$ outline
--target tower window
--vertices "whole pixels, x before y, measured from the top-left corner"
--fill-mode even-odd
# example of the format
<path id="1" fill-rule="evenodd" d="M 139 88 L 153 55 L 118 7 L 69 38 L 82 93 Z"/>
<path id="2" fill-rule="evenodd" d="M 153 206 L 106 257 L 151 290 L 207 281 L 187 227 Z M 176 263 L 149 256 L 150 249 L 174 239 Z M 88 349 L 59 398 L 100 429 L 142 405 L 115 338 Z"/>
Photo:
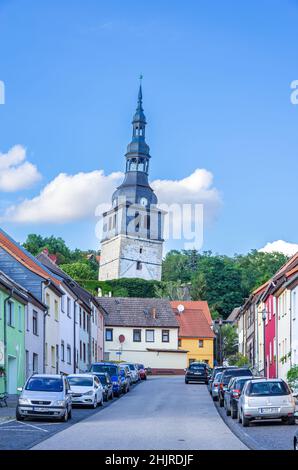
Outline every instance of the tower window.
<path id="1" fill-rule="evenodd" d="M 143 250 L 142 246 L 139 250 L 140 254 L 142 254 Z"/>
<path id="2" fill-rule="evenodd" d="M 135 215 L 135 231 L 138 232 L 139 232 L 140 226 L 140 216 L 139 212 L 136 212 Z"/>
<path id="3" fill-rule="evenodd" d="M 137 261 L 137 265 L 136 269 L 138 270 L 142 270 L 142 265 L 141 261 Z"/>

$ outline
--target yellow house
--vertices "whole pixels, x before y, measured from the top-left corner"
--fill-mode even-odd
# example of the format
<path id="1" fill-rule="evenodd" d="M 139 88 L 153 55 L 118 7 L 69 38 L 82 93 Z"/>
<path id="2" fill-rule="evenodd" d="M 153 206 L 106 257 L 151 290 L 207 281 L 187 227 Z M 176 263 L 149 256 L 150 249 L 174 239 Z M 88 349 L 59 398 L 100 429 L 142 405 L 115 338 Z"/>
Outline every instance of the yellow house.
<path id="1" fill-rule="evenodd" d="M 215 336 L 212 328 L 212 320 L 207 301 L 172 301 L 171 305 L 176 315 L 179 324 L 178 347 L 183 350 L 187 350 L 187 359 L 188 365 L 194 361 L 207 362 L 212 368 L 214 361 L 214 342 Z"/>

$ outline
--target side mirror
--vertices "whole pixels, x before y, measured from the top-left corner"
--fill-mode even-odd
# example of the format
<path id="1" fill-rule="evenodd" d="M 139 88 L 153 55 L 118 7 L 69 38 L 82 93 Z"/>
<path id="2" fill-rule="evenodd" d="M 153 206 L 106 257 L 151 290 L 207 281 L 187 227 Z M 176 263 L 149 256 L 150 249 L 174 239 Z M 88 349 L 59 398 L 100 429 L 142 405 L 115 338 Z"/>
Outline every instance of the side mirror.
<path id="1" fill-rule="evenodd" d="M 23 387 L 18 387 L 17 390 L 18 392 L 22 392 L 23 391 Z"/>

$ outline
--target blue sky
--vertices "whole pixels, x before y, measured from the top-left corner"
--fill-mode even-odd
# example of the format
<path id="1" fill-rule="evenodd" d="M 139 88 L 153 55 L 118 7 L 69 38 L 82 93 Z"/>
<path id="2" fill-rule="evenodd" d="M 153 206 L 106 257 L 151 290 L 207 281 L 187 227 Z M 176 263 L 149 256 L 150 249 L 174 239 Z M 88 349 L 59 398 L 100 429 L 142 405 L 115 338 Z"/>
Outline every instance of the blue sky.
<path id="1" fill-rule="evenodd" d="M 152 154 L 150 180 L 180 180 L 189 176 L 197 169 L 205 169 L 213 175 L 213 183 L 222 201 L 205 231 L 203 248 L 223 253 L 245 252 L 252 248 L 260 248 L 268 242 L 280 239 L 297 243 L 298 221 L 296 215 L 298 158 L 298 107 L 290 102 L 290 83 L 298 77 L 298 2 L 294 0 L 208 1 L 199 0 L 142 2 L 130 0 L 122 1 L 78 0 L 0 0 L 0 79 L 5 83 L 6 103 L 0 106 L 0 152 L 5 154 L 17 144 L 26 148 L 26 161 L 35 167 L 39 176 L 29 188 L 0 192 L 0 210 L 2 214 L 10 207 L 20 205 L 24 199 L 31 200 L 61 173 L 76 175 L 103 169 L 106 176 L 124 169 L 124 153 L 131 136 L 131 119 L 135 108 L 139 73 L 143 74 L 144 107 L 148 123 L 147 140 Z M 96 248 L 97 241 L 94 232 L 95 218 L 83 216 L 66 222 L 5 220 L 0 225 L 22 242 L 30 232 L 62 236 L 71 247 Z"/>

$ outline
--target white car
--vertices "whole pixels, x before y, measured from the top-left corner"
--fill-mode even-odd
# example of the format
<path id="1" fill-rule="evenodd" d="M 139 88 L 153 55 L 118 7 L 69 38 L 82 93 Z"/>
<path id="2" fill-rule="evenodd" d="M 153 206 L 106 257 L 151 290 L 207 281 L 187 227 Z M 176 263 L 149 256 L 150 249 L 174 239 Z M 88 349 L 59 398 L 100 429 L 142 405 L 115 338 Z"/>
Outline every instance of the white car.
<path id="1" fill-rule="evenodd" d="M 247 381 L 244 386 L 238 402 L 238 420 L 245 427 L 249 426 L 249 423 L 254 420 L 260 420 L 279 419 L 288 424 L 295 424 L 295 400 L 287 384 L 282 379 L 258 379 Z"/>
<path id="2" fill-rule="evenodd" d="M 102 406 L 104 399 L 104 391 L 100 381 L 95 375 L 91 374 L 72 374 L 67 377 L 70 387 L 72 398 L 72 405 L 82 405 L 91 407 L 95 408 L 99 405 Z"/>
<path id="3" fill-rule="evenodd" d="M 137 383 L 139 380 L 139 375 L 138 370 L 136 365 L 132 363 L 124 363 L 126 364 L 121 364 L 121 366 L 127 366 L 129 369 L 131 381 L 131 383 Z"/>

